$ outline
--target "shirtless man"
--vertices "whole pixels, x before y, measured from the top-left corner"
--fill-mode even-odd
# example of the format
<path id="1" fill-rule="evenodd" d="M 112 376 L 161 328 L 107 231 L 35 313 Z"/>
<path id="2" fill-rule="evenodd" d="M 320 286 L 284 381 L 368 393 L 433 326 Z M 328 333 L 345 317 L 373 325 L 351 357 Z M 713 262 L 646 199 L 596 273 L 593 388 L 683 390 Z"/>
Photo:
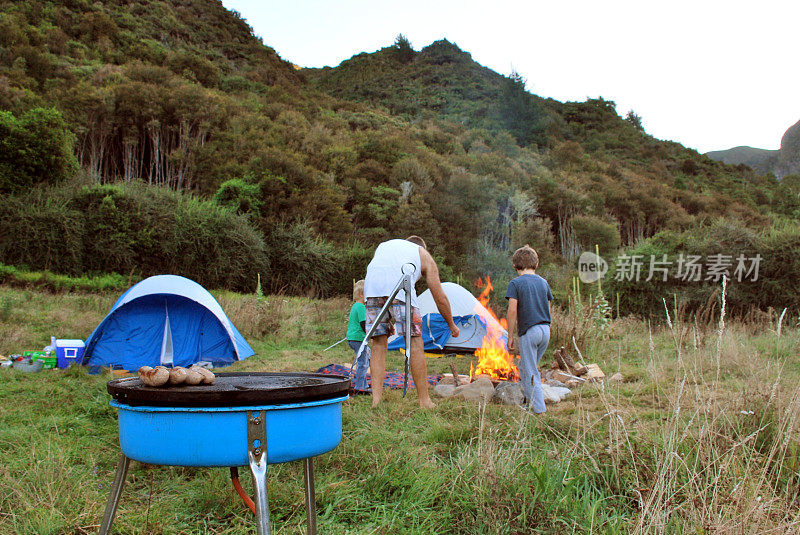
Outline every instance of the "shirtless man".
<path id="1" fill-rule="evenodd" d="M 427 250 L 424 240 L 416 235 L 403 240 L 395 239 L 379 244 L 367 269 L 364 288 L 366 311 L 366 332 L 370 330 L 383 306 L 403 274 L 403 266 L 410 264 L 414 266 L 413 282 L 424 276 L 440 314 L 444 317 L 454 338 L 460 333 L 453 320 L 449 301 L 441 286 L 437 264 Z M 372 337 L 370 366 L 372 381 L 372 407 L 377 406 L 382 399 L 388 338 L 394 331 L 401 337 L 405 335 L 405 294 L 401 289 L 389 309 L 389 313 L 378 326 Z M 420 408 L 430 408 L 434 406 L 428 393 L 427 368 L 421 335 L 421 317 L 415 292 L 410 297 L 412 306 L 411 347 L 410 363 L 412 376 L 417 389 Z"/>

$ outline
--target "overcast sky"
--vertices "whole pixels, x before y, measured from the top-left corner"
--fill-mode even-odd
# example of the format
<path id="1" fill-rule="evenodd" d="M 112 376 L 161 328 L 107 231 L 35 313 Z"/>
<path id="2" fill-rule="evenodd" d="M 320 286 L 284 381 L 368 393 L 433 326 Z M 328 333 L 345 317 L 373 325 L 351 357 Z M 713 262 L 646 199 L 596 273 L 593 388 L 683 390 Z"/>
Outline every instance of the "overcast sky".
<path id="1" fill-rule="evenodd" d="M 677 141 L 702 152 L 744 145 L 777 150 L 783 132 L 800 119 L 800 76 L 797 35 L 800 18 L 800 4 L 797 0 L 723 1 L 645 0 L 539 1 L 405 0 L 401 1 L 361 0 L 223 0 L 224 5 L 241 13 L 267 45 L 273 47 L 282 58 L 304 67 L 334 66 L 360 52 L 371 52 L 392 44 L 398 33 L 407 36 L 416 50 L 444 37 L 471 53 L 474 60 L 504 75 L 514 69 L 527 79 L 528 89 L 538 95 L 563 101 L 602 96 L 617 103 L 617 112 L 624 116 L 631 108 L 642 117 L 645 130 L 658 138 Z"/>

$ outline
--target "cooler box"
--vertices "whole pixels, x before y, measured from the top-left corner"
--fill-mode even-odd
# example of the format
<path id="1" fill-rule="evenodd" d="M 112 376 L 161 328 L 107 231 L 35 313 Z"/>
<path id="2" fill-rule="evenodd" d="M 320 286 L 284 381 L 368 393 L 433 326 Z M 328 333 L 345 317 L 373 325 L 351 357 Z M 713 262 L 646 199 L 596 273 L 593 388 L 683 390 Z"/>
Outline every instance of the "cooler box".
<path id="1" fill-rule="evenodd" d="M 57 361 L 57 366 L 60 368 L 66 368 L 75 363 L 81 364 L 84 352 L 84 342 L 81 340 L 56 339 L 54 343 Z"/>

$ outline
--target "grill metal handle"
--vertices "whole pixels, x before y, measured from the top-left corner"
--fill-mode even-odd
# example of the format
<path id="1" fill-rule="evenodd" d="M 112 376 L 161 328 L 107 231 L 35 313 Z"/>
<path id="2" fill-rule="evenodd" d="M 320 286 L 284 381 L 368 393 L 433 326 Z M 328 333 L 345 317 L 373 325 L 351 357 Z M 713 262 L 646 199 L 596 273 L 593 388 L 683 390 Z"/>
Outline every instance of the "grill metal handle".
<path id="1" fill-rule="evenodd" d="M 247 431 L 249 464 L 254 481 L 257 524 L 257 535 L 270 535 L 269 511 L 266 478 L 267 466 L 267 443 L 266 420 L 266 410 L 260 411 L 247 411 Z"/>

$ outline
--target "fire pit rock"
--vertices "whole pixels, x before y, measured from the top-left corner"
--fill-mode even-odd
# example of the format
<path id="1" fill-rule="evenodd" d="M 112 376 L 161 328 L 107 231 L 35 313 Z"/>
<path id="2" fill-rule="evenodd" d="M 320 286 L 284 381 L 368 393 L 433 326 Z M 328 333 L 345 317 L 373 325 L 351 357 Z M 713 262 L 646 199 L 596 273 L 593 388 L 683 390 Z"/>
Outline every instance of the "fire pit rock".
<path id="1" fill-rule="evenodd" d="M 561 401 L 571 393 L 571 390 L 569 388 L 557 386 L 552 386 L 546 383 L 542 383 L 542 388 L 544 399 L 546 403 L 557 403 Z"/>
<path id="2" fill-rule="evenodd" d="M 524 399 L 524 395 L 521 383 L 509 381 L 500 381 L 496 386 L 488 376 L 478 376 L 474 381 L 457 387 L 453 384 L 437 384 L 434 388 L 434 394 L 444 398 L 452 397 L 480 402 L 487 402 L 491 401 L 500 404 L 522 406 Z M 546 383 L 542 383 L 544 398 L 546 403 L 558 403 L 568 396 L 572 391 L 561 384 L 558 386 Z"/>
<path id="3" fill-rule="evenodd" d="M 492 397 L 492 401 L 503 404 L 510 405 L 522 405 L 524 399 L 524 395 L 522 385 L 518 382 L 501 381 L 495 389 Z"/>
<path id="4" fill-rule="evenodd" d="M 498 403 L 509 405 L 522 405 L 524 396 L 520 382 L 501 381 L 496 387 L 490 378 L 486 376 L 479 376 L 472 382 L 456 387 L 452 384 L 437 384 L 434 389 L 434 393 L 442 398 L 453 397 L 474 401 L 483 402 L 491 401 Z"/>
<path id="5" fill-rule="evenodd" d="M 490 401 L 495 391 L 494 385 L 489 377 L 478 377 L 476 380 L 468 384 L 456 387 L 453 393 L 454 397 L 475 401 Z"/>
<path id="6" fill-rule="evenodd" d="M 494 385 L 488 377 L 479 376 L 473 382 L 456 387 L 452 384 L 438 384 L 434 389 L 435 394 L 444 397 L 454 397 L 474 401 L 481 401 L 486 402 L 492 399 L 495 390 Z"/>
<path id="7" fill-rule="evenodd" d="M 444 384 L 440 382 L 434 388 L 434 394 L 444 398 L 452 397 L 455 389 L 456 388 L 454 384 Z"/>

